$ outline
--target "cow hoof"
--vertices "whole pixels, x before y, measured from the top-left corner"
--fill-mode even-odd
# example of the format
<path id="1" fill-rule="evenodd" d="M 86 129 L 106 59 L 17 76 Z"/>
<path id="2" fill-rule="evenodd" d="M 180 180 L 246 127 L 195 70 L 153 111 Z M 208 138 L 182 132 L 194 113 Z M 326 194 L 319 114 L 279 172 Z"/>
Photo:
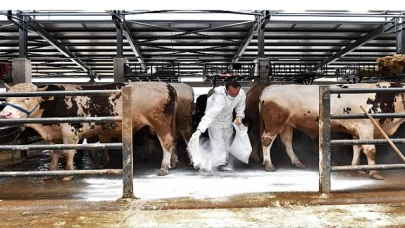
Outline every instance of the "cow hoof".
<path id="1" fill-rule="evenodd" d="M 187 164 L 187 166 L 193 166 L 193 162 L 191 161 L 190 160 Z"/>
<path id="2" fill-rule="evenodd" d="M 176 169 L 177 167 L 177 163 L 174 163 L 173 165 L 172 163 L 170 169 Z"/>
<path id="3" fill-rule="evenodd" d="M 272 165 L 267 165 L 266 167 L 265 165 L 265 170 L 269 172 L 271 172 L 275 171 L 275 167 Z"/>
<path id="4" fill-rule="evenodd" d="M 49 180 L 54 178 L 51 176 L 46 176 L 42 178 L 45 180 Z"/>
<path id="5" fill-rule="evenodd" d="M 259 156 L 257 155 L 252 155 L 251 158 L 252 162 L 258 164 L 261 162 Z"/>
<path id="6" fill-rule="evenodd" d="M 166 170 L 159 170 L 158 175 L 159 176 L 164 176 L 168 175 L 168 171 Z"/>
<path id="7" fill-rule="evenodd" d="M 298 168 L 306 168 L 306 166 L 300 162 L 297 162 L 293 164 Z"/>
<path id="8" fill-rule="evenodd" d="M 383 180 L 384 179 L 382 175 L 378 172 L 374 171 L 370 171 L 370 174 L 371 178 L 378 180 Z"/>
<path id="9" fill-rule="evenodd" d="M 68 177 L 64 177 L 63 176 L 62 181 L 71 181 L 73 178 L 73 176 L 66 176 Z"/>

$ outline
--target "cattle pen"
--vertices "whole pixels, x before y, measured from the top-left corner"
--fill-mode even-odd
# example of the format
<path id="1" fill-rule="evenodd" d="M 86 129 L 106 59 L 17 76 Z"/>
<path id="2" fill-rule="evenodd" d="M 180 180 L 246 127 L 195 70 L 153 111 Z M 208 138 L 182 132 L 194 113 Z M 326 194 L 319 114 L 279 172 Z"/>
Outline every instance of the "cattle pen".
<path id="1" fill-rule="evenodd" d="M 123 175 L 123 193 L 122 198 L 134 198 L 133 189 L 133 181 L 132 144 L 132 117 L 131 113 L 132 101 L 132 88 L 123 86 L 121 90 L 65 91 L 37 92 L 16 92 L 0 93 L 1 97 L 18 97 L 55 96 L 69 96 L 92 95 L 104 96 L 116 93 L 122 93 L 123 101 L 122 111 L 123 117 L 82 117 L 60 118 L 38 118 L 16 119 L 1 119 L 0 123 L 11 124 L 15 124 L 38 123 L 47 124 L 51 123 L 55 124 L 60 123 L 88 123 L 93 122 L 97 123 L 116 122 L 123 122 L 122 133 L 122 143 L 102 143 L 82 145 L 74 144 L 33 145 L 0 145 L 0 150 L 16 151 L 21 150 L 46 150 L 81 149 L 113 149 L 117 148 L 122 149 L 123 157 L 123 169 L 90 170 L 48 171 L 31 171 L 9 172 L 0 172 L 0 177 L 34 177 L 78 175 Z"/>
<path id="2" fill-rule="evenodd" d="M 322 193 L 331 193 L 331 171 L 351 171 L 372 170 L 405 169 L 405 164 L 364 165 L 338 166 L 331 166 L 331 146 L 348 145 L 379 144 L 385 144 L 390 142 L 386 139 L 375 139 L 331 140 L 331 127 L 330 123 L 331 119 L 355 119 L 368 118 L 367 114 L 331 114 L 331 94 L 349 94 L 372 93 L 394 93 L 405 92 L 405 88 L 375 88 L 371 89 L 359 88 L 331 88 L 328 86 L 321 86 L 319 89 L 319 133 L 320 137 L 319 142 L 319 191 Z M 405 118 L 405 113 L 370 113 L 370 116 L 377 119 L 384 118 Z M 392 142 L 403 144 L 405 143 L 405 138 L 400 139 L 391 139 Z"/>
<path id="3" fill-rule="evenodd" d="M 240 228 L 275 227 L 405 227 L 405 155 L 405 97 L 405 5 L 398 2 L 361 2 L 325 1 L 324 6 L 310 1 L 261 1 L 257 2 L 201 1 L 141 1 L 122 4 L 118 1 L 90 2 L 57 2 L 59 9 L 48 3 L 24 1 L 6 1 L 0 13 L 0 227 L 109 227 L 163 228 L 224 227 Z M 247 127 L 249 140 L 252 148 L 248 162 L 229 151 L 215 126 L 240 123 Z M 219 144 L 226 154 L 225 166 L 209 169 L 199 166 L 192 150 L 195 141 L 202 158 L 215 166 Z M 237 138 L 237 132 L 229 129 L 222 138 Z M 198 132 L 202 125 L 208 125 L 206 132 Z M 212 124 L 205 124 L 207 119 L 213 119 Z M 233 118 L 228 111 L 235 108 Z M 219 115 L 210 115 L 212 108 Z"/>

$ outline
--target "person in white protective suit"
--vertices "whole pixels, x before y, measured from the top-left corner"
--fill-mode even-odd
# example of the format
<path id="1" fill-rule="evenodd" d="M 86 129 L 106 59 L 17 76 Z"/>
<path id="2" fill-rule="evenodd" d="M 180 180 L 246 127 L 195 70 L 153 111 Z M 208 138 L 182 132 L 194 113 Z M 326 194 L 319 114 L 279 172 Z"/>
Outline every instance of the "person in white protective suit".
<path id="1" fill-rule="evenodd" d="M 211 149 L 215 160 L 213 165 L 221 171 L 234 171 L 231 165 L 228 161 L 229 150 L 231 143 L 233 132 L 232 120 L 233 118 L 233 111 L 235 108 L 236 116 L 234 122 L 239 125 L 242 124 L 242 120 L 245 116 L 245 105 L 246 95 L 240 84 L 234 80 L 226 84 L 226 86 L 220 86 L 214 89 L 215 92 L 207 99 L 207 107 L 205 113 L 200 122 L 193 136 L 198 137 L 208 129 Z"/>

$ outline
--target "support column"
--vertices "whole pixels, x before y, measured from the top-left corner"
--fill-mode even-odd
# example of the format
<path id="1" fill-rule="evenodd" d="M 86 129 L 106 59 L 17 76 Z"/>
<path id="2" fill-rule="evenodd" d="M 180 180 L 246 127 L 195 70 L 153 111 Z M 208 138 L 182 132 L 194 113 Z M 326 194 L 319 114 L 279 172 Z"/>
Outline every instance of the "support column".
<path id="1" fill-rule="evenodd" d="M 396 31 L 396 53 L 399 54 L 405 54 L 405 28 L 401 29 L 403 30 Z M 400 29 L 405 18 L 397 18 L 397 25 Z"/>
<path id="2" fill-rule="evenodd" d="M 257 77 L 258 77 L 260 83 L 269 83 L 270 79 L 269 77 L 270 75 L 270 62 L 269 58 L 258 58 L 254 60 L 255 66 L 255 71 L 254 76 Z"/>
<path id="3" fill-rule="evenodd" d="M 265 26 L 261 27 L 260 26 L 258 33 L 258 58 L 265 58 Z"/>
<path id="4" fill-rule="evenodd" d="M 126 81 L 125 77 L 125 64 L 127 63 L 127 59 L 125 58 L 114 58 L 113 66 L 114 68 L 114 83 L 121 83 Z"/>
<path id="5" fill-rule="evenodd" d="M 26 17 L 22 16 L 20 16 L 22 27 L 19 28 L 19 58 L 16 58 L 12 60 L 12 74 L 13 82 L 16 83 L 26 83 L 31 82 L 32 77 L 31 66 L 31 60 L 27 59 L 28 51 L 28 33 L 26 29 L 24 28 L 27 26 Z"/>
<path id="6" fill-rule="evenodd" d="M 31 64 L 31 60 L 30 60 L 26 58 L 16 58 L 12 60 L 12 74 L 13 82 L 16 83 L 26 83 L 31 82 L 32 76 L 31 69 L 32 71 Z"/>

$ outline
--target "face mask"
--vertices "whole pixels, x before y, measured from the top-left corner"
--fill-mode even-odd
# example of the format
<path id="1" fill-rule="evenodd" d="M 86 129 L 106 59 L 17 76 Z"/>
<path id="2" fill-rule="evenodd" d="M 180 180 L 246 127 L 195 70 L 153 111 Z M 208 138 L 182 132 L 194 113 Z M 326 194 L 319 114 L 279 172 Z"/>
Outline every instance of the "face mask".
<path id="1" fill-rule="evenodd" d="M 235 98 L 229 95 L 226 96 L 231 100 L 234 100 Z"/>

